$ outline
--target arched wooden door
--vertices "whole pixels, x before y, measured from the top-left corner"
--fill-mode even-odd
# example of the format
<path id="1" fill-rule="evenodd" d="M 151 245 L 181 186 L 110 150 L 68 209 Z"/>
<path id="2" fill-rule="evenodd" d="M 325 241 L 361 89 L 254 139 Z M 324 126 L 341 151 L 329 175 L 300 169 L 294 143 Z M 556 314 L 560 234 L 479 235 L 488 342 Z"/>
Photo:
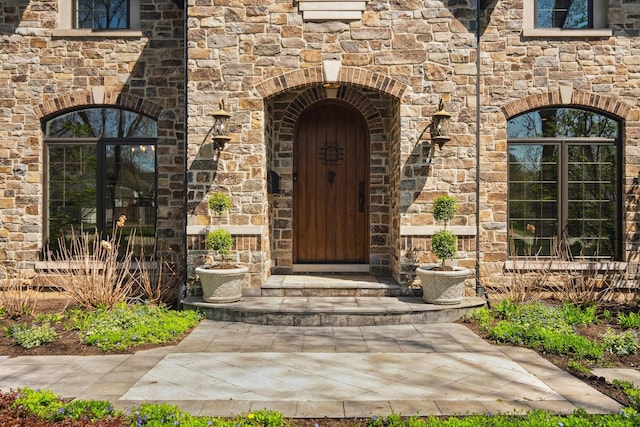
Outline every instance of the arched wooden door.
<path id="1" fill-rule="evenodd" d="M 297 124 L 294 143 L 294 215 L 293 262 L 297 264 L 318 263 L 369 263 L 369 144 L 368 127 L 362 114 L 348 104 L 335 100 L 319 102 L 309 107 L 301 116 Z"/>

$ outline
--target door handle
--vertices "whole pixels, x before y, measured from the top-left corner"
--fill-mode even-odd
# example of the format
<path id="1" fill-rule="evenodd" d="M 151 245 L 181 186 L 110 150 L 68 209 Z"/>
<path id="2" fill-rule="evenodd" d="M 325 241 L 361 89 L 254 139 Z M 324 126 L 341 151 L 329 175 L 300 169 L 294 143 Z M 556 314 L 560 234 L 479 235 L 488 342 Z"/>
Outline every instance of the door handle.
<path id="1" fill-rule="evenodd" d="M 359 191 L 358 195 L 359 207 L 359 212 L 362 213 L 364 212 L 365 186 L 363 181 L 360 181 L 358 187 Z"/>

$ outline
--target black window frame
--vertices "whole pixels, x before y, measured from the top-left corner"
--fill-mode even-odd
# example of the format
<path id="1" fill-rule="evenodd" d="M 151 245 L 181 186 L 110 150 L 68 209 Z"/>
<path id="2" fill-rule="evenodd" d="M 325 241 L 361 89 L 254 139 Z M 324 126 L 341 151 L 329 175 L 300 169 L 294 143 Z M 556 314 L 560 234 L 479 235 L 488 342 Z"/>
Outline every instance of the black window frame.
<path id="1" fill-rule="evenodd" d="M 527 111 L 508 119 L 510 120 L 523 115 L 547 109 L 563 108 L 587 111 L 600 115 L 616 122 L 618 135 L 614 138 L 588 137 L 541 137 L 507 138 L 507 155 L 509 164 L 512 145 L 552 145 L 557 146 L 559 151 L 557 169 L 557 238 L 562 242 L 567 236 L 569 204 L 569 180 L 568 175 L 569 155 L 568 151 L 570 146 L 581 145 L 604 145 L 616 147 L 615 160 L 616 187 L 615 192 L 616 202 L 615 212 L 615 244 L 613 248 L 614 256 L 586 256 L 582 257 L 578 254 L 554 253 L 539 258 L 552 258 L 558 255 L 570 255 L 574 259 L 623 261 L 625 257 L 623 240 L 624 190 L 624 150 L 622 130 L 624 125 L 620 120 L 604 112 L 579 106 L 550 106 Z M 507 226 L 508 256 L 511 260 L 523 257 L 537 256 L 535 252 L 525 255 L 514 253 L 513 241 L 514 237 L 511 225 L 512 220 L 510 202 L 511 198 L 510 189 L 512 181 L 510 167 L 507 167 Z"/>
<path id="2" fill-rule="evenodd" d="M 125 146 L 130 147 L 151 146 L 154 154 L 153 189 L 153 199 L 152 203 L 154 210 L 153 218 L 154 230 L 154 240 L 157 235 L 158 207 L 158 160 L 157 145 L 158 137 L 50 137 L 44 132 L 43 156 L 44 164 L 43 195 L 43 246 L 48 252 L 52 242 L 49 241 L 50 227 L 49 207 L 50 199 L 49 191 L 50 187 L 49 176 L 50 169 L 49 146 L 90 146 L 96 148 L 95 182 L 96 188 L 96 231 L 103 235 L 109 235 L 114 229 L 115 223 L 118 219 L 115 214 L 108 225 L 107 220 L 107 196 L 108 179 L 106 175 L 107 165 L 107 147 L 114 146 Z M 46 129 L 47 123 L 68 113 L 91 109 L 102 108 L 125 111 L 149 118 L 156 123 L 156 135 L 157 133 L 157 120 L 149 116 L 139 112 L 116 106 L 107 105 L 89 106 L 59 112 L 42 120 L 42 130 Z M 145 257 L 153 256 L 153 253 L 145 252 Z"/>

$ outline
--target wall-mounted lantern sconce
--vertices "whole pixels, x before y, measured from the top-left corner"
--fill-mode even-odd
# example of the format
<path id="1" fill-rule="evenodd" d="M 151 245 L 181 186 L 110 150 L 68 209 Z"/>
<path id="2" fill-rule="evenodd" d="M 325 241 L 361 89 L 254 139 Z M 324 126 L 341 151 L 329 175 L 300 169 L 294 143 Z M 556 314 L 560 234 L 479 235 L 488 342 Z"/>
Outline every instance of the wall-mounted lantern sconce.
<path id="1" fill-rule="evenodd" d="M 441 149 L 444 144 L 451 140 L 451 136 L 449 135 L 450 127 L 451 114 L 445 110 L 443 101 L 441 100 L 439 104 L 439 110 L 433 114 L 431 123 L 424 129 L 418 140 L 422 140 L 425 133 L 428 129 L 429 131 L 432 143 L 437 145 Z"/>
<path id="2" fill-rule="evenodd" d="M 221 98 L 219 102 L 219 110 L 213 114 L 214 119 L 214 123 L 211 131 L 213 143 L 213 148 L 218 151 L 223 150 L 227 142 L 231 139 L 228 135 L 229 131 L 228 124 L 231 114 L 224 110 L 224 102 Z"/>

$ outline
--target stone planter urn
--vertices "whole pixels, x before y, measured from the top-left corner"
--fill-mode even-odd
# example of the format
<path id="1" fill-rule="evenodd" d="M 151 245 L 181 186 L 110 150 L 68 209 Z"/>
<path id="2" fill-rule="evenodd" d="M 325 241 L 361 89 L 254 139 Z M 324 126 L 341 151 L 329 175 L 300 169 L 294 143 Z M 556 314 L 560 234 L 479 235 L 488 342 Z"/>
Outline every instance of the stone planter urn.
<path id="1" fill-rule="evenodd" d="M 464 294 L 465 279 L 471 275 L 472 271 L 467 268 L 457 267 L 453 267 L 449 270 L 437 270 L 438 265 L 433 265 L 416 268 L 416 272 L 420 280 L 423 293 L 422 299 L 427 303 L 442 305 L 453 305 L 458 304 L 462 301 Z"/>
<path id="2" fill-rule="evenodd" d="M 242 291 L 245 275 L 248 271 L 248 267 L 224 268 L 217 268 L 209 266 L 205 267 L 197 267 L 195 271 L 199 278 L 202 286 L 203 300 L 208 303 L 229 303 L 239 301 L 242 297 Z"/>

